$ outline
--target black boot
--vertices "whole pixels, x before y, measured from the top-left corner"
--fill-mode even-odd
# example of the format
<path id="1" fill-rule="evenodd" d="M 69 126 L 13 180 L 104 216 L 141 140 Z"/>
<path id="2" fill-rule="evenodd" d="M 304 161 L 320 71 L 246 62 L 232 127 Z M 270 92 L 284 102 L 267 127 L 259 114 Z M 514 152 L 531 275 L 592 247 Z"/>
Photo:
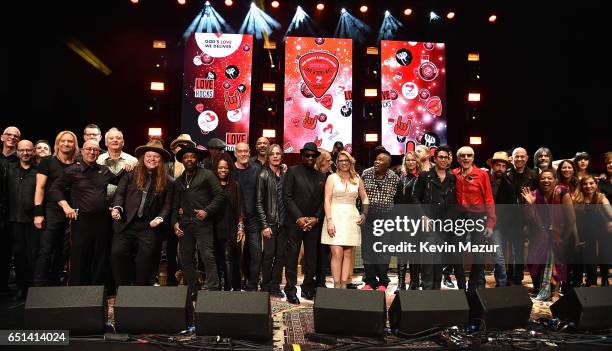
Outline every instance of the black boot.
<path id="1" fill-rule="evenodd" d="M 398 281 L 397 290 L 394 292 L 397 293 L 402 290 L 406 290 L 406 280 L 407 264 L 398 264 Z"/>

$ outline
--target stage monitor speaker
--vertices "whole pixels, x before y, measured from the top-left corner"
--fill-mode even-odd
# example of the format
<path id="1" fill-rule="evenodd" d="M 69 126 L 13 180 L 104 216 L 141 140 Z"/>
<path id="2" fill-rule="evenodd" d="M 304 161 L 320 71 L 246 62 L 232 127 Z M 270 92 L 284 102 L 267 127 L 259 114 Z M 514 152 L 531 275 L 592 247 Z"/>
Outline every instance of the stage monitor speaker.
<path id="1" fill-rule="evenodd" d="M 184 286 L 171 287 L 167 286 L 160 287 L 150 286 L 119 286 L 114 306 L 115 324 L 116 332 L 141 333 L 177 333 L 187 328 L 187 317 L 188 287 Z"/>
<path id="2" fill-rule="evenodd" d="M 317 288 L 316 298 L 314 304 L 314 328 L 317 333 L 382 337 L 384 334 L 384 330 L 386 322 L 386 307 L 385 294 L 378 291 L 365 291 L 349 289 L 341 289 Z"/>
<path id="3" fill-rule="evenodd" d="M 238 339 L 261 340 L 268 340 L 272 338 L 272 328 L 271 307 L 269 293 L 262 292 L 199 291 L 195 310 L 196 330 L 196 335 L 216 335 Z"/>
<path id="4" fill-rule="evenodd" d="M 612 327 L 612 289 L 608 288 L 582 287 L 578 287 L 569 291 L 567 295 L 563 297 L 553 304 L 550 308 L 554 318 L 574 322 L 578 330 L 594 330 L 607 329 Z"/>
<path id="5" fill-rule="evenodd" d="M 485 289 L 478 289 L 467 294 L 468 300 L 470 307 L 470 319 L 478 320 L 482 323 L 481 328 L 486 327 L 487 330 L 494 329 L 506 330 L 524 327 L 527 327 L 533 304 L 526 289 L 521 286 L 510 286 Z"/>
<path id="6" fill-rule="evenodd" d="M 469 305 L 464 291 L 460 290 L 406 290 L 398 293 L 394 299 L 389 310 L 389 319 L 391 328 L 396 329 L 403 333 L 412 334 L 435 327 L 467 326 L 469 319 Z"/>
<path id="7" fill-rule="evenodd" d="M 48 329 L 61 330 L 69 330 L 70 334 L 103 334 L 105 327 L 105 311 L 104 286 L 63 286 L 61 287 L 31 287 L 28 291 L 24 313 L 25 325 L 27 329 L 38 330 Z"/>

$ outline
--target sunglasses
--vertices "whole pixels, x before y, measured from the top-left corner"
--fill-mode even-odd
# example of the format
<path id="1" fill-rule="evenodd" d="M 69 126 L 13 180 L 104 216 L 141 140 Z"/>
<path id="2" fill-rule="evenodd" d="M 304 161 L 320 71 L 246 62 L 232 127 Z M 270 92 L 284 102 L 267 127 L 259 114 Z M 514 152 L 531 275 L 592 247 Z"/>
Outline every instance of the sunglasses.
<path id="1" fill-rule="evenodd" d="M 305 153 L 301 155 L 305 158 L 316 158 L 317 156 L 316 154 L 310 153 Z"/>

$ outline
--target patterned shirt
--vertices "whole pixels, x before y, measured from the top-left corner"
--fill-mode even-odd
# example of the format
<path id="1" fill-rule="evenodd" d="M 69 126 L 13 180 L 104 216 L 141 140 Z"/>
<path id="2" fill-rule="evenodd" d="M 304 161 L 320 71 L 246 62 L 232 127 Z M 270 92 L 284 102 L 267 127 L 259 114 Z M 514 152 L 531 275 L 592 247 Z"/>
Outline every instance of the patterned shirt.
<path id="1" fill-rule="evenodd" d="M 369 212 L 375 215 L 389 212 L 393 210 L 394 204 L 394 199 L 399 181 L 399 177 L 392 171 L 388 170 L 384 178 L 377 178 L 373 166 L 363 171 L 362 177 L 369 202 Z"/>
<path id="2" fill-rule="evenodd" d="M 134 168 L 139 160 L 129 154 L 122 151 L 118 159 L 111 159 L 108 152 L 99 156 L 96 162 L 101 165 L 107 166 L 111 171 L 115 175 L 119 173 L 125 166 L 125 164 L 130 164 Z M 107 188 L 107 200 L 112 202 L 117 186 L 109 184 Z"/>

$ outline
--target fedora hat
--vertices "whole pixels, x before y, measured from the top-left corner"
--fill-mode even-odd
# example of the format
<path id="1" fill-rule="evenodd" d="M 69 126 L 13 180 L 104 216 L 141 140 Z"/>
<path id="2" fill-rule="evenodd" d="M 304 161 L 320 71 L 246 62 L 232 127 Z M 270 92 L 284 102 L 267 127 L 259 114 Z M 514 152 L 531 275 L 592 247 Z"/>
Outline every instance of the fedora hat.
<path id="1" fill-rule="evenodd" d="M 196 147 L 186 147 L 188 148 L 183 148 L 177 152 L 176 156 L 177 160 L 182 162 L 183 156 L 187 153 L 195 153 L 198 160 L 199 162 L 207 156 L 207 151 L 205 150 L 200 149 Z"/>
<path id="2" fill-rule="evenodd" d="M 493 163 L 497 161 L 501 161 L 505 162 L 509 167 L 510 165 L 510 158 L 507 152 L 503 151 L 498 151 L 494 153 L 493 157 L 487 160 L 486 162 L 491 168 L 493 164 Z"/>
<path id="3" fill-rule="evenodd" d="M 171 142 L 170 146 L 170 150 L 174 150 L 174 149 L 179 143 L 188 145 L 194 147 L 196 146 L 196 143 L 194 142 L 189 134 L 180 134 L 176 139 Z"/>
<path id="4" fill-rule="evenodd" d="M 150 139 L 146 145 L 139 146 L 135 150 L 135 154 L 138 159 L 142 155 L 148 151 L 152 151 L 157 153 L 161 155 L 166 162 L 172 159 L 172 155 L 168 151 L 163 148 L 163 144 L 160 140 L 156 139 Z"/>
<path id="5" fill-rule="evenodd" d="M 315 153 L 317 158 L 320 154 L 320 150 L 319 152 L 317 145 L 313 142 L 307 142 L 307 144 L 306 142 L 301 150 L 300 148 L 300 153 L 303 154 L 307 151 L 310 151 Z"/>

